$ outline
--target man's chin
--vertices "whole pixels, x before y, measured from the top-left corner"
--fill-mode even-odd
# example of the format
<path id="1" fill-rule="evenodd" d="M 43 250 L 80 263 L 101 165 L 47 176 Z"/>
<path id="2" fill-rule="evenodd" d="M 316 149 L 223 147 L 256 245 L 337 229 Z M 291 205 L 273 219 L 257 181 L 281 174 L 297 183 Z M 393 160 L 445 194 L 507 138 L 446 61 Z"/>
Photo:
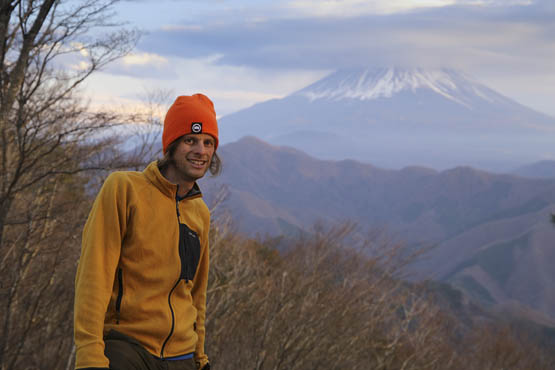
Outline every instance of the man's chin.
<path id="1" fill-rule="evenodd" d="M 193 171 L 189 171 L 187 175 L 191 178 L 195 180 L 195 181 L 205 176 L 207 170 L 206 168 L 204 169 L 196 169 Z"/>
<path id="2" fill-rule="evenodd" d="M 195 181 L 201 178 L 205 175 L 208 170 L 208 168 L 201 168 L 197 169 L 197 168 L 186 167 L 184 168 L 180 166 L 177 166 L 176 169 L 178 176 L 184 179 L 187 179 L 191 181 Z"/>

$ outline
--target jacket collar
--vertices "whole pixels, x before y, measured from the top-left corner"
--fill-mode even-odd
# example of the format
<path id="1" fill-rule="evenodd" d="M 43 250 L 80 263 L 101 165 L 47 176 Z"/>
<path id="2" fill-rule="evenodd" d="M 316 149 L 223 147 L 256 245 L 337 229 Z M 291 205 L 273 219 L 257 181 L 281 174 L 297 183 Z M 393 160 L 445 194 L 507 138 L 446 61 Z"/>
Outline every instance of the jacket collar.
<path id="1" fill-rule="evenodd" d="M 200 196 L 201 194 L 200 188 L 199 187 L 197 183 L 195 182 L 189 192 L 182 197 L 179 197 L 176 192 L 176 196 L 175 196 L 178 201 L 180 201 L 184 199 L 189 198 L 196 196 Z"/>
<path id="2" fill-rule="evenodd" d="M 146 167 L 143 173 L 149 181 L 165 195 L 173 199 L 177 199 L 177 195 L 178 185 L 172 183 L 165 178 L 161 173 L 157 165 L 157 161 L 153 161 Z M 195 182 L 192 189 L 183 197 L 177 200 L 181 200 L 183 199 L 201 195 L 201 192 L 197 183 Z"/>

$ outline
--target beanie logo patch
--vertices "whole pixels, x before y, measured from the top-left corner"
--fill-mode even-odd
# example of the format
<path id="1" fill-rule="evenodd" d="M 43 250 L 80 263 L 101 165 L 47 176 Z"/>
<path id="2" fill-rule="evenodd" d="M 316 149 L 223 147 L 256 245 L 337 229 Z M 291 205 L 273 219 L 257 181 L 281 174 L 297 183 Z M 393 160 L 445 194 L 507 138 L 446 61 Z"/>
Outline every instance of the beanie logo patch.
<path id="1" fill-rule="evenodd" d="M 202 132 L 202 123 L 200 122 L 193 122 L 191 126 L 191 132 L 197 134 Z"/>

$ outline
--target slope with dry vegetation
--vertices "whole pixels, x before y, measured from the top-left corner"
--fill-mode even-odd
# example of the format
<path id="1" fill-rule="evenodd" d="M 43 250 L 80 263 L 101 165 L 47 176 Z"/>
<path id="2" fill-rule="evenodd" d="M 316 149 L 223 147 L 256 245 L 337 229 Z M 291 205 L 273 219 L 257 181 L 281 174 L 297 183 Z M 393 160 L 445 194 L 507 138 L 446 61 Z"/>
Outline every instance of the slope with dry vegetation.
<path id="1" fill-rule="evenodd" d="M 223 226 L 220 219 L 212 234 L 212 264 L 208 308 L 208 350 L 216 367 L 223 369 L 245 368 L 260 369 L 470 369 L 551 369 L 555 359 L 544 344 L 528 330 L 498 320 L 484 312 L 465 314 L 469 320 L 464 322 L 457 316 L 464 310 L 460 307 L 450 307 L 441 301 L 454 302 L 447 295 L 427 284 L 408 283 L 401 278 L 406 261 L 401 247 L 371 240 L 355 241 L 352 225 L 343 225 L 328 229 L 317 228 L 308 236 L 279 241 L 282 252 L 276 250 L 276 239 L 258 240 L 243 237 Z"/>

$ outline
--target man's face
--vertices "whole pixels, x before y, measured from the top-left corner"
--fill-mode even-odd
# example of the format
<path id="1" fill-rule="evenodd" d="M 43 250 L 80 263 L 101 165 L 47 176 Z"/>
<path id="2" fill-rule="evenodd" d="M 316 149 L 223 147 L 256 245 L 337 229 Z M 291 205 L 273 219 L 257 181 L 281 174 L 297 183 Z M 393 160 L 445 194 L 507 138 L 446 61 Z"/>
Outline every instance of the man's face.
<path id="1" fill-rule="evenodd" d="M 210 134 L 188 134 L 181 137 L 172 157 L 174 168 L 177 174 L 182 180 L 193 182 L 203 177 L 209 168 L 215 149 L 215 140 Z"/>

